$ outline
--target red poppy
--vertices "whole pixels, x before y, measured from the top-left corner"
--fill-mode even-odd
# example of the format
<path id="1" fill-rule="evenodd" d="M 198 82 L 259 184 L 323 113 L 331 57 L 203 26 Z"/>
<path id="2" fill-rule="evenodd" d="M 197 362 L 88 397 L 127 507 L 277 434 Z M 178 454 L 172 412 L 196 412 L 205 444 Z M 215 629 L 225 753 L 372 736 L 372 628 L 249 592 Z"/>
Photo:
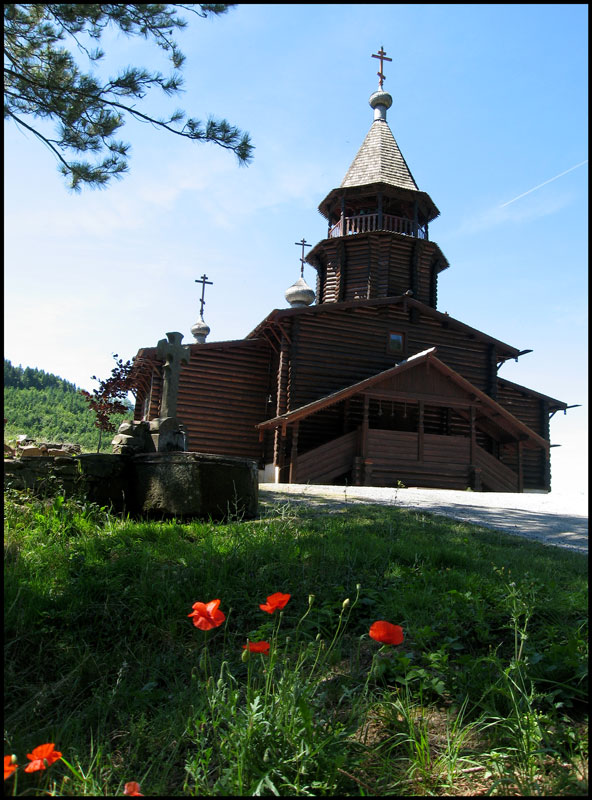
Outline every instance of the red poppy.
<path id="1" fill-rule="evenodd" d="M 284 608 L 290 599 L 291 595 L 277 592 L 267 597 L 267 604 L 260 604 L 260 609 L 271 614 L 275 612 L 276 610 Z"/>
<path id="2" fill-rule="evenodd" d="M 4 781 L 9 777 L 17 770 L 18 766 L 16 762 L 16 756 L 8 755 L 4 757 Z"/>
<path id="3" fill-rule="evenodd" d="M 219 598 L 206 603 L 197 602 L 192 605 L 194 611 L 187 615 L 193 618 L 193 624 L 201 630 L 206 631 L 219 626 L 225 621 L 225 614 L 218 609 L 220 602 Z"/>
<path id="4" fill-rule="evenodd" d="M 46 769 L 46 766 L 49 766 L 62 757 L 61 752 L 56 751 L 53 743 L 48 743 L 39 746 L 33 749 L 32 753 L 26 754 L 31 763 L 24 767 L 24 772 L 32 772 Z"/>
<path id="5" fill-rule="evenodd" d="M 138 782 L 132 781 L 126 783 L 124 787 L 124 795 L 137 796 L 144 796 L 140 791 L 140 786 Z"/>
<path id="6" fill-rule="evenodd" d="M 267 641 L 260 641 L 258 642 L 250 642 L 246 645 L 243 645 L 243 650 L 249 649 L 248 650 L 253 653 L 260 653 L 265 655 L 269 655 L 270 645 Z"/>
<path id="7" fill-rule="evenodd" d="M 370 637 L 379 642 L 385 644 L 394 645 L 398 645 L 402 643 L 404 638 L 402 626 L 394 625 L 386 621 L 376 621 L 371 625 L 369 632 Z"/>

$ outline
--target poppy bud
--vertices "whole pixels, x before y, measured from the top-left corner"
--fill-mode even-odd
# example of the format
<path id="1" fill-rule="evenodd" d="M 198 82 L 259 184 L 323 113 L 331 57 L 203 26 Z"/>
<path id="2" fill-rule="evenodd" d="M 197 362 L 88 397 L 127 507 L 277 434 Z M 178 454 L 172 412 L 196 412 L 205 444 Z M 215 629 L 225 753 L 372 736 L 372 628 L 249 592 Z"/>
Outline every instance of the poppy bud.
<path id="1" fill-rule="evenodd" d="M 308 601 L 309 607 L 311 607 L 314 601 L 315 597 L 315 595 L 313 594 L 309 594 Z"/>
<path id="2" fill-rule="evenodd" d="M 350 604 L 350 600 L 351 599 L 347 598 L 343 601 L 342 606 L 342 611 L 346 609 L 349 605 Z"/>
<path id="3" fill-rule="evenodd" d="M 241 661 L 244 663 L 246 663 L 249 658 L 249 652 L 248 648 L 246 649 L 244 649 L 241 655 Z"/>

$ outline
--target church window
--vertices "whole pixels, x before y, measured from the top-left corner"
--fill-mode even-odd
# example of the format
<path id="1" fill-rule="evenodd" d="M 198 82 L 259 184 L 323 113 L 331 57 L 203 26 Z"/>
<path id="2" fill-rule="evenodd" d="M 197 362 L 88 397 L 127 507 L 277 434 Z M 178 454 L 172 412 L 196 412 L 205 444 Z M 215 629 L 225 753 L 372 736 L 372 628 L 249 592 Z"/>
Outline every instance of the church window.
<path id="1" fill-rule="evenodd" d="M 390 331 L 388 337 L 387 349 L 389 353 L 397 354 L 401 354 L 404 352 L 404 348 L 405 342 L 403 333 L 395 332 Z"/>

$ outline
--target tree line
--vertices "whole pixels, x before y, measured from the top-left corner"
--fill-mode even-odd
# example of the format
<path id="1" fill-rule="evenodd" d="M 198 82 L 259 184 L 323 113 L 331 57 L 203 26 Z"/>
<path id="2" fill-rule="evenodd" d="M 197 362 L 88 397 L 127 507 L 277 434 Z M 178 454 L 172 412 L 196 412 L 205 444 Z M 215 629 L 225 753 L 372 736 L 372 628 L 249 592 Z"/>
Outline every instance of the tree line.
<path id="1" fill-rule="evenodd" d="M 36 368 L 16 366 L 4 359 L 4 440 L 10 442 L 22 434 L 40 441 L 77 443 L 85 451 L 96 451 L 100 433 L 96 425 L 96 415 L 80 392 L 74 384 L 57 376 Z M 128 412 L 113 417 L 112 421 L 117 427 L 124 419 L 132 417 L 133 407 L 128 403 Z M 101 452 L 111 452 L 110 437 L 101 443 Z"/>

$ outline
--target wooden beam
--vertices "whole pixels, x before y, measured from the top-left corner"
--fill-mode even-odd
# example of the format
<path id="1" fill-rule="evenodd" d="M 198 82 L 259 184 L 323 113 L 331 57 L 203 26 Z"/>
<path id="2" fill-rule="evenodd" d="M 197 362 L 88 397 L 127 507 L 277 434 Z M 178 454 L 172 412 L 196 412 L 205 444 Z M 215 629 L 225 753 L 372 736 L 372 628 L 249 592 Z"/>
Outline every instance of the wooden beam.
<path id="1" fill-rule="evenodd" d="M 369 425 L 369 398 L 365 395 L 364 400 L 363 417 L 361 429 L 360 455 L 364 460 L 367 456 L 368 431 Z"/>
<path id="2" fill-rule="evenodd" d="M 292 439 L 290 459 L 289 478 L 289 483 L 292 483 L 294 478 L 297 464 L 298 448 L 299 423 L 296 422 L 292 429 Z"/>
<path id="3" fill-rule="evenodd" d="M 435 406 L 454 407 L 464 408 L 468 410 L 472 404 L 469 399 L 463 400 L 445 396 L 422 393 L 396 391 L 392 392 L 382 392 L 370 389 L 363 392 L 373 399 L 387 401 L 397 401 L 409 403 L 416 403 L 420 400 L 429 405 Z"/>
<path id="4" fill-rule="evenodd" d="M 418 424 L 417 443 L 417 458 L 419 462 L 423 462 L 424 452 L 424 404 L 421 399 L 419 402 Z"/>
<path id="5" fill-rule="evenodd" d="M 272 326 L 270 324 L 267 329 L 271 331 L 271 332 L 275 337 L 277 341 L 280 346 L 282 345 L 282 340 L 278 335 Z"/>
<path id="6" fill-rule="evenodd" d="M 343 403 L 342 407 L 343 421 L 343 427 L 342 431 L 345 435 L 349 430 L 349 422 L 350 402 L 350 398 L 347 398 Z"/>
<path id="7" fill-rule="evenodd" d="M 266 340 L 270 345 L 275 352 L 278 353 L 279 351 L 276 345 L 272 339 L 268 336 L 266 331 L 262 329 L 261 333 Z"/>
<path id="8" fill-rule="evenodd" d="M 275 322 L 278 326 L 283 335 L 287 340 L 289 344 L 292 344 L 291 338 L 279 320 Z"/>

